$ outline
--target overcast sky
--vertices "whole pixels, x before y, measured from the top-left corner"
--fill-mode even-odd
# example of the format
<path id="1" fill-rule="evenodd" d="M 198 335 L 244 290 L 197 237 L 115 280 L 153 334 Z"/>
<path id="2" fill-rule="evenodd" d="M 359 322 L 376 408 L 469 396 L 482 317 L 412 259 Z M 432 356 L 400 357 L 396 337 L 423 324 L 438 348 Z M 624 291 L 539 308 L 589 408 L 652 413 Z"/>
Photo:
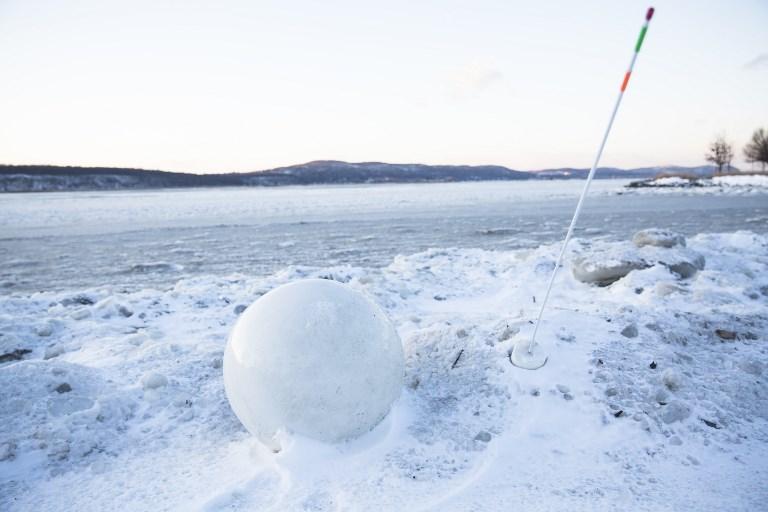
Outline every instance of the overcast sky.
<path id="1" fill-rule="evenodd" d="M 517 169 L 589 166 L 609 116 L 649 2 L 643 1 L 360 1 L 90 1 L 0 0 L 0 163 L 123 166 L 204 172 L 256 170 L 319 159 L 457 164 L 501 164 Z M 721 133 L 736 145 L 737 165 L 743 165 L 741 149 L 755 128 L 768 125 L 768 2 L 764 0 L 712 1 L 665 0 L 654 3 L 657 10 L 601 164 L 628 167 L 669 164 L 700 165 L 709 141 Z"/>

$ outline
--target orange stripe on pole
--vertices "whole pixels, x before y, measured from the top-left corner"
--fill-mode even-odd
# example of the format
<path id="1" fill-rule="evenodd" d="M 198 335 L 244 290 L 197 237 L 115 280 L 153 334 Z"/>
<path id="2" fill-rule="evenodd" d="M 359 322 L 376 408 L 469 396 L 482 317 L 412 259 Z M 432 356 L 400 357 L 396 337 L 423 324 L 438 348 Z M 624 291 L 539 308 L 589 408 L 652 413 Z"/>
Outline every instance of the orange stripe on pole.
<path id="1" fill-rule="evenodd" d="M 624 92 L 627 86 L 631 73 L 631 71 L 627 71 L 624 78 L 621 88 L 621 92 Z"/>

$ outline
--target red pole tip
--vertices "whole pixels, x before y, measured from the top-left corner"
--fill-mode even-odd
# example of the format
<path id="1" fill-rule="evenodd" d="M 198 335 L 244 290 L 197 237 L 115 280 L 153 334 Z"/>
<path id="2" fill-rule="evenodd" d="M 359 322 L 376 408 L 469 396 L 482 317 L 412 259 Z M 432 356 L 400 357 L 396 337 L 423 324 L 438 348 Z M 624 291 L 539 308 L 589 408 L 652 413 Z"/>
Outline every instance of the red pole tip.
<path id="1" fill-rule="evenodd" d="M 647 12 L 646 16 L 646 20 L 649 21 L 650 21 L 653 16 L 654 12 L 654 8 L 652 7 L 650 7 Z"/>

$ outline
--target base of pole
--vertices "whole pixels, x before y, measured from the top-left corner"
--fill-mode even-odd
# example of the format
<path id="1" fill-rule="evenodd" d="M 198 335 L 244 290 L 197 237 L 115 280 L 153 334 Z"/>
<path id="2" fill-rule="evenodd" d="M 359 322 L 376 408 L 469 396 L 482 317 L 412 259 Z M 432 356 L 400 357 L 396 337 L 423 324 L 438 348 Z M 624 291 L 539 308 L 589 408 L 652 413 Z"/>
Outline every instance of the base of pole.
<path id="1" fill-rule="evenodd" d="M 534 346 L 530 353 L 529 348 L 530 340 L 520 339 L 514 343 L 512 350 L 509 355 L 509 359 L 511 364 L 519 368 L 529 370 L 535 370 L 544 366 L 548 360 L 548 356 L 544 354 L 539 344 Z"/>

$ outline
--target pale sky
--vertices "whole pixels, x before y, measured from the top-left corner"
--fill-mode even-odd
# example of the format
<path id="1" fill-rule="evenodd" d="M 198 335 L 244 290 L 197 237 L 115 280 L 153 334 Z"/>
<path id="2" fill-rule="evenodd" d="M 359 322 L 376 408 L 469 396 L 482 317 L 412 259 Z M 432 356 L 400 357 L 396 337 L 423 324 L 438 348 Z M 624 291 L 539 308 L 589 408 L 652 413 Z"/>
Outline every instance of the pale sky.
<path id="1" fill-rule="evenodd" d="M 321 159 L 441 164 L 500 164 L 516 169 L 590 166 L 631 56 L 649 1 L 558 1 L 230 1 L 94 0 L 90 1 L 0 0 L 0 163 L 121 166 L 196 172 L 251 171 Z M 737 165 L 744 165 L 741 150 L 755 128 L 768 126 L 768 2 L 764 0 L 715 1 L 664 0 L 653 3 L 657 9 L 601 164 L 606 166 L 701 165 L 708 142 L 721 133 L 735 145 Z"/>

